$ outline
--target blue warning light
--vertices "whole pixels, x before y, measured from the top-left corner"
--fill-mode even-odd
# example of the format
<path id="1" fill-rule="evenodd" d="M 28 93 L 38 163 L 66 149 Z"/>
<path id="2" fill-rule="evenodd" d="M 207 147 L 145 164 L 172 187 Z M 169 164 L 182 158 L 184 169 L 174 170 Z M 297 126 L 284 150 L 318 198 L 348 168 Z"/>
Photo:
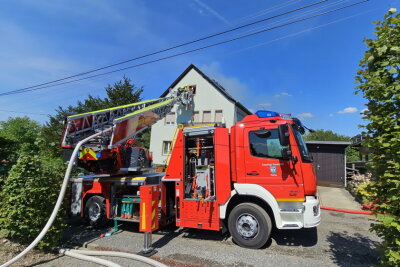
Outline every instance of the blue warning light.
<path id="1" fill-rule="evenodd" d="M 279 117 L 280 117 L 280 114 L 276 112 L 272 111 L 271 111 L 260 110 L 255 113 L 259 118 Z"/>

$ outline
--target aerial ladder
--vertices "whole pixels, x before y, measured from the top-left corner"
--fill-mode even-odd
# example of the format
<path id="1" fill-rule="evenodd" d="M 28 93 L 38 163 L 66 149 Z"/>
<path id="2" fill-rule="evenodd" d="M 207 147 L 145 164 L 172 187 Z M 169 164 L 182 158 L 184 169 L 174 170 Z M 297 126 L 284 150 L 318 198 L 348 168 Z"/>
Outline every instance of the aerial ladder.
<path id="1" fill-rule="evenodd" d="M 115 174 L 121 172 L 130 172 L 140 171 L 141 168 L 148 167 L 151 163 L 150 157 L 145 150 L 134 149 L 132 139 L 138 134 L 150 127 L 159 120 L 165 117 L 171 110 L 175 104 L 184 105 L 189 105 L 191 102 L 196 89 L 196 85 L 191 85 L 172 90 L 168 97 L 149 100 L 96 111 L 73 115 L 66 118 L 64 131 L 61 144 L 64 154 L 64 159 L 68 161 L 77 143 L 84 139 L 97 133 L 99 134 L 87 142 L 83 145 L 78 154 L 77 166 L 97 174 Z"/>

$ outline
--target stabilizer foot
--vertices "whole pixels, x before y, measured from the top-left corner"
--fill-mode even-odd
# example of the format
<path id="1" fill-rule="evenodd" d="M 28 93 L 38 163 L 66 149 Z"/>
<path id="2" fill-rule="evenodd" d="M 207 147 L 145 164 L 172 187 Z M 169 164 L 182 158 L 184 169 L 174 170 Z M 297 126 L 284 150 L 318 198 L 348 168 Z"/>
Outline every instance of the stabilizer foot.
<path id="1" fill-rule="evenodd" d="M 146 257 L 149 257 L 157 253 L 158 251 L 151 247 L 146 250 L 143 249 L 143 250 L 138 253 L 138 255 Z"/>

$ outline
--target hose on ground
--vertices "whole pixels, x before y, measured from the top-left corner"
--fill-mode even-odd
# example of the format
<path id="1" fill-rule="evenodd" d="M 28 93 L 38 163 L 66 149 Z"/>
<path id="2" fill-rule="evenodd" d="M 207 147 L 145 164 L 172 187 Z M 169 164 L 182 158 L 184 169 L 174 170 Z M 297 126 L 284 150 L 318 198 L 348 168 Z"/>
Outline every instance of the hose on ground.
<path id="1" fill-rule="evenodd" d="M 370 215 L 373 213 L 370 211 L 364 211 L 348 210 L 335 208 L 322 206 L 319 208 L 321 209 L 334 211 L 347 213 L 356 214 Z"/>
<path id="2" fill-rule="evenodd" d="M 139 255 L 128 253 L 112 251 L 103 251 L 83 250 L 68 250 L 71 252 L 84 255 L 97 256 L 102 256 L 121 257 L 131 259 L 145 263 L 157 267 L 168 267 L 168 266 L 149 258 L 144 257 Z"/>
<path id="3" fill-rule="evenodd" d="M 122 266 L 113 262 L 99 258 L 90 256 L 89 255 L 85 255 L 81 253 L 77 253 L 73 251 L 61 249 L 59 252 L 64 255 L 72 257 L 77 259 L 91 262 L 99 264 L 104 266 L 111 267 L 122 267 Z"/>
<path id="4" fill-rule="evenodd" d="M 49 219 L 46 224 L 42 230 L 32 243 L 27 247 L 19 254 L 7 262 L 1 265 L 0 267 L 5 267 L 10 265 L 14 263 L 27 254 L 31 250 L 40 242 L 47 232 L 53 223 L 59 210 L 65 195 L 69 180 L 72 169 L 79 150 L 82 145 L 92 139 L 102 134 L 111 130 L 113 128 L 110 128 L 92 135 L 78 142 L 73 152 L 66 171 L 60 192 L 58 198 L 51 215 Z"/>

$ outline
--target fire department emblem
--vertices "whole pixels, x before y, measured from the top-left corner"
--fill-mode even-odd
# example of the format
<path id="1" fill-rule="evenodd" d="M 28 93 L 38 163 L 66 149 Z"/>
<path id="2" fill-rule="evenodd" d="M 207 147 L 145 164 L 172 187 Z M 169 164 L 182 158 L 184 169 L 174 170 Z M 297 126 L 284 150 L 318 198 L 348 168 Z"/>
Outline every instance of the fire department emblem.
<path id="1" fill-rule="evenodd" d="M 270 173 L 272 174 L 276 174 L 277 171 L 276 166 L 270 166 Z"/>

